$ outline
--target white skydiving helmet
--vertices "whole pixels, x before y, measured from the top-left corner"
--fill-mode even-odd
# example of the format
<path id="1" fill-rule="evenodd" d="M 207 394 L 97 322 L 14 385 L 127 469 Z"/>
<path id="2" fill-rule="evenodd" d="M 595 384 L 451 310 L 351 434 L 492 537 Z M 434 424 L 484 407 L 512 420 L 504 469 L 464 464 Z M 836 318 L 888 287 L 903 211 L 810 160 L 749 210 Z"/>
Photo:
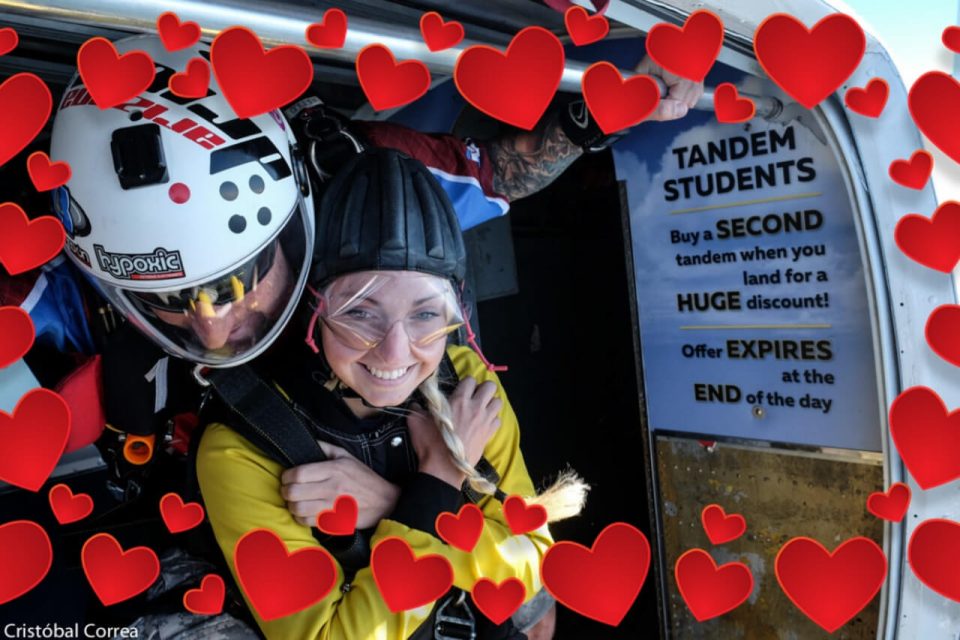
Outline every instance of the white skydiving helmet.
<path id="1" fill-rule="evenodd" d="M 169 76 L 185 70 L 190 58 L 210 58 L 206 47 L 168 53 L 157 36 L 145 35 L 116 41 L 117 52 L 146 51 L 157 64 L 157 76 L 151 87 L 126 103 L 102 111 L 92 100 L 76 74 L 62 97 L 54 122 L 50 157 L 70 163 L 73 179 L 54 193 L 54 207 L 67 232 L 65 252 L 111 303 L 152 340 L 174 356 L 210 366 L 234 366 L 254 358 L 272 343 L 291 317 L 306 283 L 314 242 L 313 204 L 309 180 L 289 125 L 278 110 L 249 119 L 237 119 L 211 74 L 207 96 L 197 99 L 178 98 L 167 89 Z"/>

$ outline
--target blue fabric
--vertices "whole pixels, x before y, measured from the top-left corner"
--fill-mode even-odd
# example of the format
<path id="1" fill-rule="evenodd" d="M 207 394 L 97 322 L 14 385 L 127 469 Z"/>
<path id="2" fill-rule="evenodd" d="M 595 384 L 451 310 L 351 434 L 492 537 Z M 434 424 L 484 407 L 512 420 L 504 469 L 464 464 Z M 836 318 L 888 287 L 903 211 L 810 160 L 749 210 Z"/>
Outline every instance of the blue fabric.
<path id="1" fill-rule="evenodd" d="M 39 299 L 30 311 L 30 316 L 34 324 L 37 343 L 52 346 L 62 352 L 80 352 L 91 356 L 94 352 L 94 345 L 88 324 L 78 279 L 82 277 L 64 257 L 60 256 L 43 267 L 43 277 L 46 281 L 46 285 Z"/>
<path id="2" fill-rule="evenodd" d="M 450 179 L 429 168 L 449 197 L 454 207 L 462 230 L 465 231 L 491 219 L 504 215 L 505 211 L 503 207 L 487 197 L 477 182 L 455 181 Z"/>

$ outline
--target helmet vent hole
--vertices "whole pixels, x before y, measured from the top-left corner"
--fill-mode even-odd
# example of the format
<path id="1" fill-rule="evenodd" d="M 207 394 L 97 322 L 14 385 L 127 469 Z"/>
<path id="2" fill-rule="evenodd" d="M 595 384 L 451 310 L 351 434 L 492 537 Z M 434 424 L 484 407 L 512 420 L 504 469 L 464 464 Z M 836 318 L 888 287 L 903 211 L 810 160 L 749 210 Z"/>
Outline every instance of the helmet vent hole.
<path id="1" fill-rule="evenodd" d="M 141 120 L 143 117 L 143 113 L 140 111 L 135 111 L 131 113 L 130 112 L 129 119 L 130 121 L 135 122 Z"/>
<path id="2" fill-rule="evenodd" d="M 266 207 L 259 208 L 257 215 L 257 219 L 260 224 L 264 226 L 268 225 L 270 222 L 272 217 L 272 213 L 270 209 Z"/>
<path id="3" fill-rule="evenodd" d="M 230 219 L 228 225 L 231 231 L 238 234 L 243 232 L 245 230 L 247 223 L 244 217 L 240 215 L 233 215 Z"/>
<path id="4" fill-rule="evenodd" d="M 239 196 L 239 190 L 236 184 L 227 180 L 220 185 L 220 193 L 221 197 L 228 201 L 233 201 Z"/>
<path id="5" fill-rule="evenodd" d="M 264 181 L 261 176 L 257 175 L 253 175 L 249 180 L 249 186 L 252 191 L 256 194 L 260 194 L 264 192 L 265 186 Z"/>

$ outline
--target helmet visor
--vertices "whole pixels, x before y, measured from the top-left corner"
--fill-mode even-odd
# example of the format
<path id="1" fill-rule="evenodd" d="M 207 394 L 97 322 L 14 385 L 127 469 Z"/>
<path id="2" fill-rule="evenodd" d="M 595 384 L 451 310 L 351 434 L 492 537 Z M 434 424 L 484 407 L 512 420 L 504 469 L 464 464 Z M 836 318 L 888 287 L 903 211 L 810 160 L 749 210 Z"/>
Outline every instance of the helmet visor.
<path id="1" fill-rule="evenodd" d="M 122 295 L 135 310 L 144 330 L 170 352 L 195 362 L 217 366 L 238 364 L 255 356 L 270 344 L 288 320 L 303 288 L 306 276 L 306 256 L 311 255 L 306 227 L 309 223 L 302 199 L 298 206 L 301 214 L 292 216 L 281 232 L 254 255 L 228 272 L 181 289 L 141 291 L 122 290 Z"/>

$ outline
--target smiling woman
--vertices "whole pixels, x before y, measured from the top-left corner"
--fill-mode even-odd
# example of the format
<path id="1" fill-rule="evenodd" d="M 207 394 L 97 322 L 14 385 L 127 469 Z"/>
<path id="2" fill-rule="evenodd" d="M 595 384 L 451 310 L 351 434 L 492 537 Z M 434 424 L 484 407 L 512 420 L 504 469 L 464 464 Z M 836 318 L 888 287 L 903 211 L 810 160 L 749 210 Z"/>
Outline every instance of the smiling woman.
<path id="1" fill-rule="evenodd" d="M 493 369 L 471 348 L 448 345 L 447 338 L 465 322 L 458 293 L 466 272 L 466 252 L 454 209 L 441 186 L 423 164 L 396 151 L 379 149 L 356 155 L 327 186 L 319 211 L 312 280 L 312 308 L 301 309 L 308 347 L 288 344 L 262 370 L 280 389 L 327 458 L 284 469 L 276 445 L 284 435 L 269 425 L 257 432 L 239 412 L 206 428 L 198 453 L 198 477 L 213 531 L 234 575 L 244 584 L 243 538 L 252 530 L 268 525 L 289 550 L 321 547 L 335 558 L 340 569 L 331 591 L 288 616 L 274 616 L 253 590 L 244 595 L 267 638 L 434 638 L 468 631 L 481 640 L 525 639 L 510 618 L 493 623 L 463 597 L 482 578 L 523 584 L 524 624 L 541 617 L 552 603 L 541 591 L 539 564 L 552 539 L 546 524 L 515 537 L 501 505 L 509 494 L 545 508 L 550 522 L 578 514 L 587 488 L 575 475 L 567 473 L 541 495 L 536 493 L 520 451 L 518 422 Z M 415 557 L 438 554 L 451 569 L 450 591 L 434 605 L 396 610 L 377 575 L 377 545 L 401 539 Z M 443 542 L 435 527 L 439 515 L 457 511 L 466 502 L 476 503 L 484 518 L 478 542 L 469 552 Z M 356 499 L 358 536 L 337 539 L 311 530 L 320 512 L 331 508 L 343 493 Z M 291 583 L 277 568 L 276 584 Z"/>

